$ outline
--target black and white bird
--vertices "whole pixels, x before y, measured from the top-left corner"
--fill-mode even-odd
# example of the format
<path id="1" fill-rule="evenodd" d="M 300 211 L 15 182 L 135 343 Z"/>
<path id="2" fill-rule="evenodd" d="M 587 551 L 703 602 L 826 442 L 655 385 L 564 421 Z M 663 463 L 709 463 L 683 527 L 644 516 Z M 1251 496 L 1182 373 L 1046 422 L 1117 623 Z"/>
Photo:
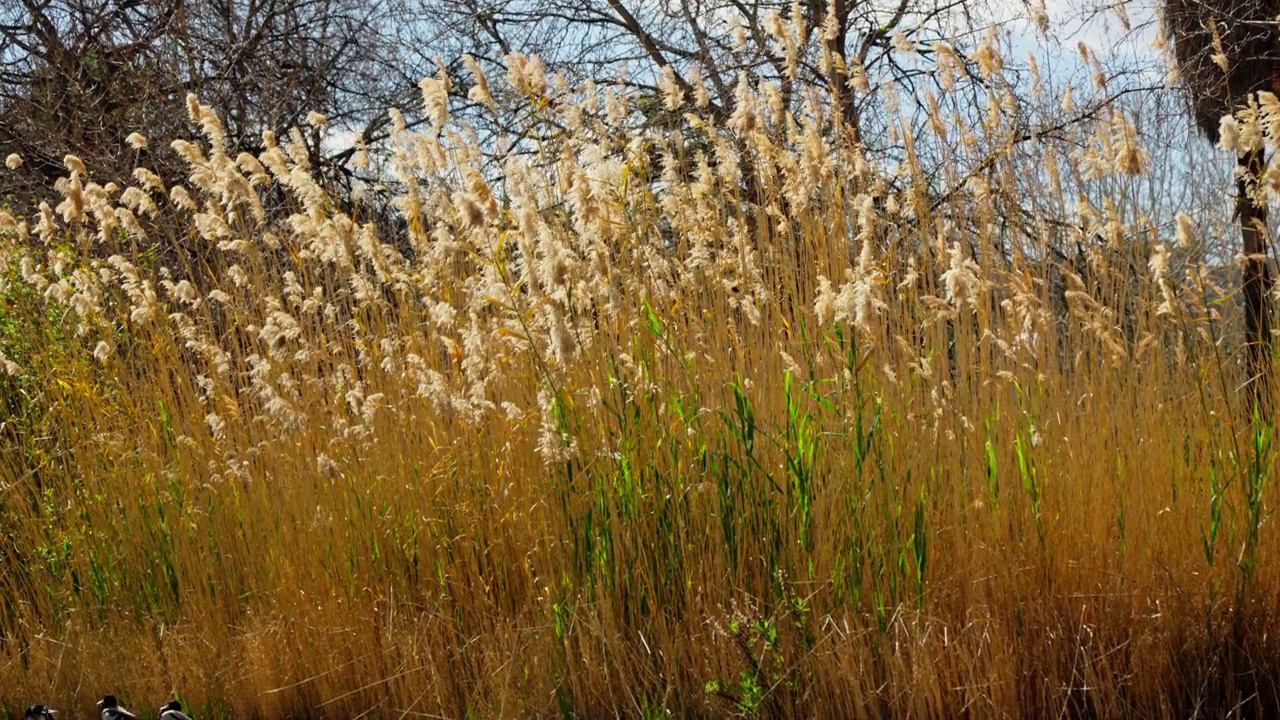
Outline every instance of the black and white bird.
<path id="1" fill-rule="evenodd" d="M 46 706 L 41 704 L 29 706 L 25 711 L 24 720 L 55 720 L 56 711 L 53 710 Z"/>
<path id="2" fill-rule="evenodd" d="M 137 716 L 126 709 L 119 706 L 114 695 L 107 694 L 98 704 L 101 708 L 101 716 L 102 720 L 137 720 Z"/>
<path id="3" fill-rule="evenodd" d="M 177 700 L 172 700 L 164 706 L 159 709 L 159 720 L 191 720 L 190 716 L 183 712 L 182 704 Z"/>

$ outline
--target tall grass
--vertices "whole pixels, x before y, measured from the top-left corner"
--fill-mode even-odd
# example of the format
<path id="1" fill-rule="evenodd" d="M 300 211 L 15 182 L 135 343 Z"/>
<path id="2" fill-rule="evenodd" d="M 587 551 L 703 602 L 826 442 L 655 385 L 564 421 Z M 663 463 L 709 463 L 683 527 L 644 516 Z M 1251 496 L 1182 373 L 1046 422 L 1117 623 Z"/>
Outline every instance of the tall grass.
<path id="1" fill-rule="evenodd" d="M 906 117 L 897 128 L 903 161 L 895 173 L 873 165 L 829 116 L 819 90 L 802 110 L 786 111 L 773 88 L 744 79 L 733 121 L 716 128 L 672 90 L 670 111 L 688 114 L 679 133 L 630 130 L 626 95 L 548 91 L 535 66 L 519 66 L 513 82 L 557 135 L 494 170 L 441 100 L 442 82 L 423 83 L 431 127 L 398 133 L 389 163 L 403 182 L 401 233 L 380 235 L 359 205 L 344 210 L 315 180 L 295 141 L 275 142 L 260 157 L 227 155 L 216 114 L 191 99 L 204 141 L 175 143 L 192 170 L 186 187 L 160 188 L 145 170 L 125 189 L 102 186 L 72 157 L 62 204 L 25 218 L 3 215 L 4 464 L 0 469 L 0 704 L 13 709 L 34 699 L 84 709 L 106 690 L 142 707 L 176 693 L 206 716 L 802 715 L 819 716 L 1188 716 L 1263 713 L 1279 706 L 1277 544 L 1268 485 L 1275 457 L 1270 428 L 1242 406 L 1238 308 L 1193 236 L 1214 231 L 1206 219 L 1159 217 L 1124 194 L 1146 158 L 1122 113 L 1104 113 L 1078 130 L 1083 153 L 1021 151 L 1005 91 L 992 90 L 984 122 L 962 129 L 944 118 L 915 135 Z M 915 149 L 946 148 L 941 172 Z M 291 212 L 262 205 L 265 197 L 287 197 Z"/>

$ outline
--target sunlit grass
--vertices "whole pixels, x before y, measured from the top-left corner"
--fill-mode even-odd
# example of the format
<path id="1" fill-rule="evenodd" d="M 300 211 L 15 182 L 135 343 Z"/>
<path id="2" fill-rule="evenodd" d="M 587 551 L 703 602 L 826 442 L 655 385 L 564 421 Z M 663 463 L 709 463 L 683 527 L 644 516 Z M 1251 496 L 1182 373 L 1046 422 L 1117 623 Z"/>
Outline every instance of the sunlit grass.
<path id="1" fill-rule="evenodd" d="M 0 479 L 0 703 L 86 707 L 108 690 L 129 706 L 152 707 L 176 693 L 202 716 L 460 716 L 732 714 L 831 716 L 1171 716 L 1277 706 L 1277 565 L 1267 486 L 1275 459 L 1271 430 L 1242 406 L 1238 310 L 1186 237 L 1196 220 L 1145 216 L 1123 197 L 1097 197 L 1103 180 L 1141 174 L 1144 157 L 1129 124 L 1117 115 L 1080 128 L 1093 153 L 1029 158 L 1013 150 L 1000 112 L 952 143 L 960 190 L 938 199 L 903 127 L 904 163 L 895 176 L 872 167 L 816 100 L 802 112 L 780 113 L 769 90 L 746 86 L 727 129 L 690 117 L 682 134 L 629 131 L 619 96 L 568 101 L 527 76 L 516 83 L 564 135 L 505 164 L 500 182 L 425 87 L 434 127 L 398 134 L 392 163 L 408 186 L 397 202 L 407 226 L 397 238 L 336 209 L 289 141 L 256 157 L 226 155 L 216 115 L 191 101 L 206 141 L 178 146 L 193 168 L 188 187 L 108 191 L 71 158 L 63 205 L 0 224 L 7 267 L 0 317 L 5 444 Z M 1052 174 L 1058 184 L 1033 199 L 1003 191 Z M 288 213 L 262 206 L 268 188 L 287 191 Z"/>

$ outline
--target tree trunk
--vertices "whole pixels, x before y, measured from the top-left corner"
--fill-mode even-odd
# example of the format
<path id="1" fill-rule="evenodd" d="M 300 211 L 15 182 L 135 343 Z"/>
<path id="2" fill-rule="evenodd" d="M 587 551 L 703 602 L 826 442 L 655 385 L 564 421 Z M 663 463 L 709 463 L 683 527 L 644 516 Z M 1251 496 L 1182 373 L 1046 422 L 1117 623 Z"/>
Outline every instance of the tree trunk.
<path id="1" fill-rule="evenodd" d="M 1264 150 L 1253 150 L 1238 157 L 1238 168 L 1236 212 L 1240 224 L 1244 256 L 1243 285 L 1248 379 L 1245 387 L 1251 415 L 1256 408 L 1262 416 L 1269 416 L 1270 402 L 1271 349 L 1270 294 L 1273 283 L 1268 260 L 1267 207 L 1254 201 L 1253 192 L 1265 166 Z"/>

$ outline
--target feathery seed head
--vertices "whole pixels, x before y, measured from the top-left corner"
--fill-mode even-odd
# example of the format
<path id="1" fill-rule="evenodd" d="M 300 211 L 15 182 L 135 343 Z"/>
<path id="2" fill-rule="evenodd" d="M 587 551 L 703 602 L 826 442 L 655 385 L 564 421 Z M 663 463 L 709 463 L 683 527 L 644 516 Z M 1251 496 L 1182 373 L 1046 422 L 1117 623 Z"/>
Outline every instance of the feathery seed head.
<path id="1" fill-rule="evenodd" d="M 75 155 L 71 154 L 66 154 L 63 161 L 66 168 L 75 176 L 87 177 L 87 172 L 83 161 Z"/>

